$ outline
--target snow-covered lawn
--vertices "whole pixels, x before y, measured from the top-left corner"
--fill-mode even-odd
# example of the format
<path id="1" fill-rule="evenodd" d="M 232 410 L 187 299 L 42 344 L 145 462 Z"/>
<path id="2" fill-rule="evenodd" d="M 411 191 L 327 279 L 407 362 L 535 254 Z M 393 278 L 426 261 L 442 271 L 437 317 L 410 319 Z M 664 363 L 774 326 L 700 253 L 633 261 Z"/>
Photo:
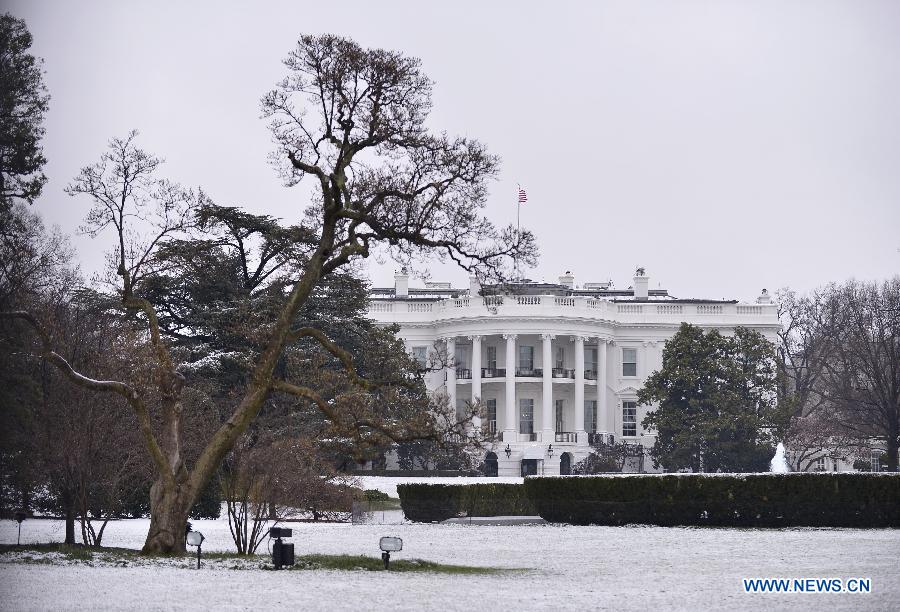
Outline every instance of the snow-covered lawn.
<path id="1" fill-rule="evenodd" d="M 812 529 L 761 530 L 624 527 L 429 525 L 420 524 L 372 525 L 293 523 L 296 554 L 365 554 L 378 557 L 378 537 L 396 534 L 404 539 L 404 550 L 393 558 L 420 558 L 443 563 L 531 569 L 525 572 L 479 576 L 375 572 L 234 570 L 224 563 L 208 563 L 198 572 L 190 559 L 127 567 L 93 567 L 73 562 L 62 565 L 22 564 L 12 555 L 0 555 L 0 610 L 243 610 L 268 608 L 302 610 L 449 610 L 726 609 L 804 609 L 883 610 L 900 608 L 900 530 Z M 745 577 L 872 578 L 872 594 L 744 594 L 740 579 Z M 104 545 L 139 548 L 146 533 L 147 519 L 111 522 Z M 193 522 L 206 537 L 204 551 L 229 551 L 232 546 L 225 520 Z M 23 523 L 23 542 L 61 541 L 63 533 L 61 521 L 30 520 Z M 16 543 L 16 523 L 3 520 L 0 524 L 0 543 Z"/>

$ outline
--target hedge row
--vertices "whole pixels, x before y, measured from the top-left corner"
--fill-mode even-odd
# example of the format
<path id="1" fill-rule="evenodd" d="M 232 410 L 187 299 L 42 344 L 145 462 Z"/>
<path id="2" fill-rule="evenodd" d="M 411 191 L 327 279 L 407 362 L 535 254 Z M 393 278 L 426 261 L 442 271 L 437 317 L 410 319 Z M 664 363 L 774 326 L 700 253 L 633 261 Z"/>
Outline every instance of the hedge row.
<path id="1" fill-rule="evenodd" d="M 521 485 L 500 483 L 490 484 L 454 485 L 416 483 L 398 485 L 397 489 L 401 502 L 402 509 L 407 519 L 420 522 L 437 522 L 459 516 L 533 516 L 538 513 L 526 496 L 525 488 Z"/>
<path id="2" fill-rule="evenodd" d="M 759 527 L 807 526 L 836 527 L 900 527 L 900 474 L 816 473 L 705 475 L 697 474 L 526 478 L 524 488 L 542 518 L 550 522 L 584 525 L 619 525 L 639 523 L 665 526 L 684 525 Z"/>

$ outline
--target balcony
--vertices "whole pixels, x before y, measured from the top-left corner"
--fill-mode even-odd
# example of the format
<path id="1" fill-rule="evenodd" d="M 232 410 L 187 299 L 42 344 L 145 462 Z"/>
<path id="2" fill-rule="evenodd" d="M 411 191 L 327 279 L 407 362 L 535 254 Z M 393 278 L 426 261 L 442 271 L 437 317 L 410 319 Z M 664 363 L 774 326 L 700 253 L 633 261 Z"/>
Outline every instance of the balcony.
<path id="1" fill-rule="evenodd" d="M 538 441 L 538 433 L 517 433 L 517 441 L 522 442 L 531 442 Z"/>
<path id="2" fill-rule="evenodd" d="M 461 368 L 457 368 L 456 373 L 457 379 L 472 379 L 472 374 L 470 369 Z"/>
<path id="3" fill-rule="evenodd" d="M 568 378 L 575 379 L 575 370 L 571 369 L 559 368 L 552 368 L 552 378 Z"/>
<path id="4" fill-rule="evenodd" d="M 611 445 L 615 443 L 615 436 L 612 434 L 604 432 L 597 432 L 595 433 L 588 433 L 588 443 L 592 446 Z"/>
<path id="5" fill-rule="evenodd" d="M 555 442 L 570 442 L 574 443 L 577 442 L 577 433 L 573 432 L 563 432 L 557 431 L 555 434 Z"/>
<path id="6" fill-rule="evenodd" d="M 535 377 L 539 378 L 543 376 L 543 370 L 540 368 L 524 368 L 520 367 L 516 369 L 516 377 Z"/>
<path id="7" fill-rule="evenodd" d="M 506 369 L 502 368 L 481 368 L 482 378 L 505 378 L 506 374 Z"/>
<path id="8" fill-rule="evenodd" d="M 585 370 L 584 373 L 584 378 L 587 380 L 597 380 L 597 374 L 596 370 Z"/>

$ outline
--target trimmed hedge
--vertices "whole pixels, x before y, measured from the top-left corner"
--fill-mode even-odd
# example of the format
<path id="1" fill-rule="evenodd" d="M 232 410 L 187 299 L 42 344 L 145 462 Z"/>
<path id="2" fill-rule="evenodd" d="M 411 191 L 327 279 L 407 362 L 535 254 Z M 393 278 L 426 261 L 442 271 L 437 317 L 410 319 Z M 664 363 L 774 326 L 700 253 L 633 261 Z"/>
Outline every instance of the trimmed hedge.
<path id="1" fill-rule="evenodd" d="M 819 473 L 794 473 L 790 474 L 687 474 L 565 477 L 526 477 L 524 488 L 541 517 L 550 522 L 584 525 L 619 525 L 630 524 L 762 527 L 807 526 L 828 527 L 900 527 L 900 474 Z"/>
<path id="2" fill-rule="evenodd" d="M 538 513 L 526 496 L 524 485 L 506 483 L 458 485 L 432 484 L 398 484 L 397 489 L 401 502 L 402 509 L 407 519 L 419 522 L 438 522 L 459 516 L 533 516 Z"/>

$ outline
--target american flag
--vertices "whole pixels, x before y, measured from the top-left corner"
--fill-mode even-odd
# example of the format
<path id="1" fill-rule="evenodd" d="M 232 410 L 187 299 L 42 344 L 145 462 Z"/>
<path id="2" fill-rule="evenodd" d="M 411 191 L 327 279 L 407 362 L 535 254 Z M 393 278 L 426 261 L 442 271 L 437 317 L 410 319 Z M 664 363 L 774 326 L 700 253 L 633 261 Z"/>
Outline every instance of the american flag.
<path id="1" fill-rule="evenodd" d="M 520 187 L 518 189 L 518 203 L 526 203 L 527 201 L 527 195 L 525 191 L 525 190 Z"/>

